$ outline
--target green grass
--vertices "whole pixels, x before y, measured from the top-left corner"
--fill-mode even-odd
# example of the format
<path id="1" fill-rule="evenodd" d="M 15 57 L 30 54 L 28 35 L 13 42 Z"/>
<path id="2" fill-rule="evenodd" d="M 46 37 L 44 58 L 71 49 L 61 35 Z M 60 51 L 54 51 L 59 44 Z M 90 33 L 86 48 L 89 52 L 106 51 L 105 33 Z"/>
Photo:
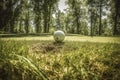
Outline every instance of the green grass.
<path id="1" fill-rule="evenodd" d="M 95 42 L 99 43 L 97 42 L 102 43 L 120 43 L 120 37 L 96 37 L 98 36 L 93 37 L 87 36 L 75 35 L 69 36 L 71 35 L 67 35 L 65 38 L 65 41 L 73 41 L 88 42 Z M 2 35 L 0 36 L 1 40 L 19 40 L 22 41 L 20 40 L 24 41 L 22 40 L 33 41 L 37 41 L 35 40 L 42 41 L 47 41 L 45 40 L 49 41 L 53 41 L 53 36 L 49 34 L 45 35 L 47 34 L 43 34 L 39 35 L 41 34 L 36 35 L 32 34 L 33 35 L 19 35 L 13 36 L 15 35 L 11 36 L 6 35 L 8 36 L 3 35 L 2 37 Z"/>
<path id="2" fill-rule="evenodd" d="M 52 40 L 52 36 L 32 37 L 28 36 L 30 37 L 23 37 L 1 38 L 0 41 L 0 80 L 50 80 L 119 80 L 120 78 L 120 50 L 119 37 L 94 37 L 94 38 L 82 36 L 67 36 L 65 41 L 62 43 L 56 43 Z"/>

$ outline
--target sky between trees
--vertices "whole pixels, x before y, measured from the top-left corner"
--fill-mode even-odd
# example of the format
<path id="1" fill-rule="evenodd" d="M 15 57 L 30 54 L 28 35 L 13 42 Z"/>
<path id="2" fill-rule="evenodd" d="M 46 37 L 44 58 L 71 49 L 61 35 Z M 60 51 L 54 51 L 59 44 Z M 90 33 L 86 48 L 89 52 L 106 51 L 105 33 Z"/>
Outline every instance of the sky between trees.
<path id="1" fill-rule="evenodd" d="M 59 3 L 59 8 L 63 13 L 64 9 L 65 9 L 69 6 L 65 4 L 65 1 L 67 0 L 60 0 Z"/>

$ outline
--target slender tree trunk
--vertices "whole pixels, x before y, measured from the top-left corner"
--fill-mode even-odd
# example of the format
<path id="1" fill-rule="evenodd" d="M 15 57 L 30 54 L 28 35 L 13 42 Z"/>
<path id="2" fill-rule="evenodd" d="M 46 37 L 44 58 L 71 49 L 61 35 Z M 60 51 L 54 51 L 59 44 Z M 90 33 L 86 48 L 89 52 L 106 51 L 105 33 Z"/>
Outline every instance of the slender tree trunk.
<path id="1" fill-rule="evenodd" d="M 48 23 L 47 19 L 47 15 L 43 15 L 45 16 L 44 19 L 44 33 L 47 33 Z"/>
<path id="2" fill-rule="evenodd" d="M 61 13 L 59 9 L 58 8 L 58 13 L 56 14 L 57 16 L 57 22 L 56 20 L 57 24 L 56 30 L 57 28 L 57 30 L 61 29 L 61 25 L 60 16 Z"/>
<path id="3" fill-rule="evenodd" d="M 14 33 L 14 28 L 15 20 L 14 13 L 13 13 L 9 24 L 10 24 L 9 28 L 10 26 L 10 33 Z"/>
<path id="4" fill-rule="evenodd" d="M 50 24 L 51 20 L 51 5 L 49 8 L 49 14 L 48 21 L 48 25 L 47 32 L 49 33 Z"/>
<path id="5" fill-rule="evenodd" d="M 41 20 L 42 20 L 41 17 L 42 13 L 40 13 L 39 18 L 39 33 L 43 32 L 42 31 Z"/>
<path id="6" fill-rule="evenodd" d="M 47 33 L 48 23 L 48 6 L 46 1 L 45 3 L 47 4 L 44 4 L 44 15 L 43 13 L 44 17 L 44 33 Z"/>
<path id="7" fill-rule="evenodd" d="M 44 14 L 44 33 L 47 33 L 47 25 L 48 27 L 47 22 L 47 15 Z"/>
<path id="8" fill-rule="evenodd" d="M 38 20 L 39 17 L 37 15 L 36 20 L 36 33 L 39 33 L 39 18 Z"/>
<path id="9" fill-rule="evenodd" d="M 28 35 L 29 31 L 29 9 L 28 12 L 26 15 L 25 26 L 25 30 Z"/>
<path id="10" fill-rule="evenodd" d="M 19 30 L 20 34 L 22 31 L 22 19 L 20 19 Z"/>
<path id="11" fill-rule="evenodd" d="M 100 12 L 99 19 L 99 35 L 101 35 L 102 22 L 101 23 L 102 15 L 102 1 L 100 0 L 100 5 L 99 3 L 100 7 L 99 5 Z"/>
<path id="12" fill-rule="evenodd" d="M 10 27 L 10 33 L 14 33 L 14 21 L 11 23 L 9 24 L 11 24 Z"/>
<path id="13" fill-rule="evenodd" d="M 114 35 L 118 34 L 117 33 L 117 14 L 115 14 L 114 23 L 113 34 Z"/>
<path id="14" fill-rule="evenodd" d="M 40 33 L 41 31 L 41 12 L 40 15 L 39 14 L 36 18 L 36 33 Z"/>
<path id="15" fill-rule="evenodd" d="M 76 22 L 77 30 L 77 34 L 81 33 L 80 26 L 79 15 L 78 10 L 75 5 L 75 12 L 76 16 L 75 14 L 76 18 Z"/>
<path id="16" fill-rule="evenodd" d="M 114 22 L 113 35 L 115 35 L 119 32 L 117 30 L 118 18 L 118 3 L 117 5 L 118 1 L 119 0 L 116 0 L 115 3 L 115 11 Z"/>
<path id="17" fill-rule="evenodd" d="M 92 14 L 92 10 L 91 12 L 91 37 L 93 37 L 93 19 L 92 16 L 93 18 Z"/>
<path id="18" fill-rule="evenodd" d="M 79 20 L 78 16 L 76 21 L 77 27 L 77 32 L 79 35 L 80 31 L 80 27 Z"/>

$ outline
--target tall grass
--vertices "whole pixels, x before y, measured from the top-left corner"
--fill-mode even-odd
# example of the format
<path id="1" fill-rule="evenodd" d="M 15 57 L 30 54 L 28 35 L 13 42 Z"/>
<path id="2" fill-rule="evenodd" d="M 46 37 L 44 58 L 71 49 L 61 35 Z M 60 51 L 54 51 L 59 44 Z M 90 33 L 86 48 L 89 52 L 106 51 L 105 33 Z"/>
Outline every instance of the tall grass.
<path id="1" fill-rule="evenodd" d="M 119 80 L 120 78 L 120 44 L 106 43 L 99 43 L 81 42 L 76 42 L 72 41 L 61 43 L 55 43 L 51 41 L 12 41 L 14 40 L 8 41 L 4 40 L 6 41 L 1 40 L 0 43 L 0 75 L 1 73 L 0 78 L 2 80 L 48 80 Z"/>
<path id="2" fill-rule="evenodd" d="M 37 66 L 36 63 L 35 63 L 27 56 L 29 55 L 28 52 L 28 48 L 25 42 L 23 40 L 22 42 L 18 41 L 0 41 L 0 80 L 38 80 L 36 79 L 41 80 L 41 79 L 45 80 L 48 80 L 41 68 Z"/>

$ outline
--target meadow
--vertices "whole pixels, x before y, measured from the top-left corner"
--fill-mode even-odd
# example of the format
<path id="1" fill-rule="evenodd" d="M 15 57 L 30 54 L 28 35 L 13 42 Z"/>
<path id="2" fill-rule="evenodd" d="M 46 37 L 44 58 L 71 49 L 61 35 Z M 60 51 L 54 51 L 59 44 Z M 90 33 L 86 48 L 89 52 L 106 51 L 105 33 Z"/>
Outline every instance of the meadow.
<path id="1" fill-rule="evenodd" d="M 93 37 L 77 35 L 67 35 L 64 42 L 60 43 L 58 43 L 54 42 L 53 37 L 54 36 L 50 35 L 46 34 L 47 35 L 39 35 L 35 36 L 35 35 L 16 36 L 14 35 L 10 36 L 0 35 L 1 36 L 0 41 L 0 80 L 119 80 L 120 78 L 120 37 Z"/>

